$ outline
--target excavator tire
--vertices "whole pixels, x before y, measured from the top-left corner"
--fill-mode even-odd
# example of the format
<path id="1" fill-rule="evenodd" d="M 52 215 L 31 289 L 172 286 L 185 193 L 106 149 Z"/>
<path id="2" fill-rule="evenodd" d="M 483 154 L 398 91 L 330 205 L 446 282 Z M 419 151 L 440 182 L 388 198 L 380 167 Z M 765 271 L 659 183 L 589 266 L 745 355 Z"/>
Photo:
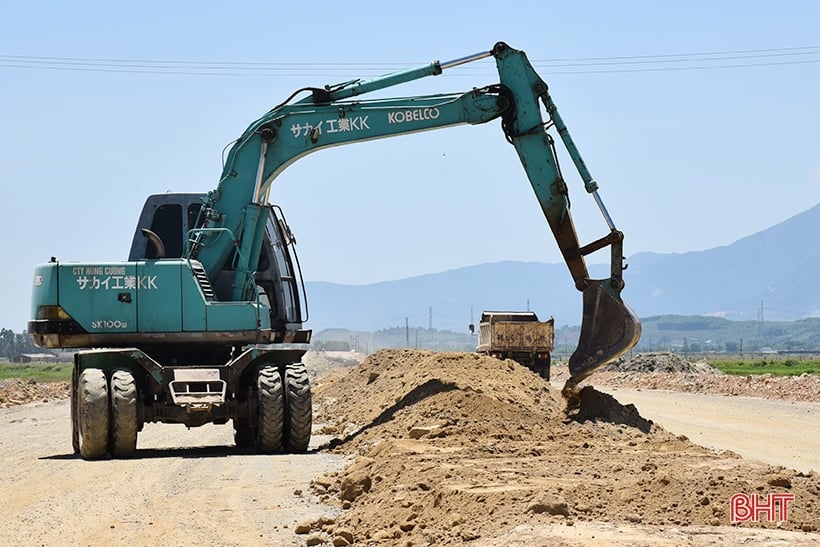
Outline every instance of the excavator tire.
<path id="1" fill-rule="evenodd" d="M 257 449 L 264 453 L 282 452 L 284 432 L 284 394 L 282 377 L 277 366 L 263 365 L 257 370 L 258 422 L 257 434 L 255 440 Z"/>
<path id="2" fill-rule="evenodd" d="M 286 408 L 285 439 L 285 450 L 292 453 L 302 453 L 307 451 L 311 437 L 312 423 L 312 398 L 308 374 L 304 363 L 293 363 L 286 365 L 284 372 L 285 396 Z"/>
<path id="3" fill-rule="evenodd" d="M 90 368 L 84 370 L 79 377 L 77 399 L 77 417 L 79 440 L 79 449 L 81 456 L 85 459 L 99 459 L 105 456 L 108 448 L 109 432 L 109 397 L 107 381 L 102 369 Z"/>
<path id="4" fill-rule="evenodd" d="M 136 450 L 138 425 L 137 410 L 137 391 L 136 382 L 132 373 L 128 370 L 118 369 L 113 372 L 110 383 L 111 405 L 111 452 L 114 457 L 126 457 L 132 455 Z"/>

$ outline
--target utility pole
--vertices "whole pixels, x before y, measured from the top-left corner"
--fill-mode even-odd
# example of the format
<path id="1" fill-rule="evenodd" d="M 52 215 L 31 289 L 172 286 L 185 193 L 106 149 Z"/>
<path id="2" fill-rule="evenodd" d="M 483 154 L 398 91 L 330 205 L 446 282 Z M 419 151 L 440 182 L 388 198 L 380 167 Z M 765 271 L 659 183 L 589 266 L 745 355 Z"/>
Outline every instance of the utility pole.
<path id="1" fill-rule="evenodd" d="M 432 307 L 431 305 L 428 309 L 428 330 L 432 330 Z"/>
<path id="2" fill-rule="evenodd" d="M 409 318 L 407 317 L 405 318 L 406 328 L 406 347 L 410 349 L 409 334 Z"/>

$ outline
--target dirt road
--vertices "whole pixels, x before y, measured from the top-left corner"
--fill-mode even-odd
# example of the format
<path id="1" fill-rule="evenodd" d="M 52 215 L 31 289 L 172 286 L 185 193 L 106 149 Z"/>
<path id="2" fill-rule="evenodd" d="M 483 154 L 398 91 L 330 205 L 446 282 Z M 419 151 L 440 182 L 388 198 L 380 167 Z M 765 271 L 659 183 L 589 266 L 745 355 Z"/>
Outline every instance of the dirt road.
<path id="1" fill-rule="evenodd" d="M 265 456 L 242 452 L 234 447 L 232 425 L 185 430 L 184 426 L 148 424 L 140 435 L 135 459 L 86 462 L 71 453 L 68 401 L 34 404 L 0 409 L 0 495 L 3 499 L 0 514 L 0 545 L 304 545 L 304 539 L 294 534 L 294 525 L 306 519 L 332 515 L 338 510 L 319 504 L 310 492 L 309 483 L 316 476 L 344 466 L 343 456 L 321 453 L 301 455 Z"/>
<path id="2" fill-rule="evenodd" d="M 746 458 L 807 472 L 811 470 L 820 471 L 820 404 L 761 399 L 749 397 L 730 397 L 704 394 L 638 390 L 602 386 L 601 391 L 609 392 L 623 404 L 634 403 L 643 416 L 659 423 L 668 431 L 686 436 L 697 445 L 734 451 Z"/>

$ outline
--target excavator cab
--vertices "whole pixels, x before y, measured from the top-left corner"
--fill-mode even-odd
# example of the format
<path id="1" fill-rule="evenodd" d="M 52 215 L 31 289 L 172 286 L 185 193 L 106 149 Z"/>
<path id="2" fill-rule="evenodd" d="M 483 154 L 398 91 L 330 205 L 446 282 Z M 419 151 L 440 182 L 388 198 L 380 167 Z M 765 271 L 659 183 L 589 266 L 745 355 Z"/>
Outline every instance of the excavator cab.
<path id="1" fill-rule="evenodd" d="M 302 330 L 302 324 L 307 321 L 306 301 L 303 280 L 294 246 L 295 240 L 279 206 L 270 205 L 257 270 L 254 277 L 257 286 L 249 288 L 246 300 L 256 299 L 270 307 L 271 329 L 277 332 L 277 338 L 293 337 L 294 333 L 307 332 Z M 135 230 L 128 261 L 151 260 L 165 258 L 180 258 L 184 256 L 189 233 L 205 224 L 200 211 L 206 194 L 192 193 L 168 193 L 148 196 Z M 236 275 L 235 260 L 231 257 L 212 283 L 216 299 L 223 301 L 230 300 L 232 285 Z"/>

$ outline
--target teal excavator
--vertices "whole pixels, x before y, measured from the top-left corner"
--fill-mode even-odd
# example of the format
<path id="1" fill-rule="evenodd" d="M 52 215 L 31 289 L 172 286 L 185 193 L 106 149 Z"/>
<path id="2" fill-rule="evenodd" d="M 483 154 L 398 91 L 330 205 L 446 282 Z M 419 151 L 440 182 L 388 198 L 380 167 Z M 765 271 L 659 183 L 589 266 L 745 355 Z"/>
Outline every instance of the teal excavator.
<path id="1" fill-rule="evenodd" d="M 465 124 L 482 124 L 499 118 L 503 135 L 515 148 L 584 304 L 579 342 L 569 362 L 571 389 L 599 368 L 627 352 L 640 338 L 640 322 L 621 298 L 624 271 L 623 234 L 617 230 L 543 80 L 535 72 L 524 52 L 498 42 L 492 50 L 447 62 L 438 62 L 366 81 L 355 80 L 335 85 L 302 88 L 251 124 L 230 148 L 217 188 L 206 194 L 166 194 L 150 196 L 140 217 L 127 262 L 62 263 L 55 258 L 35 268 L 29 333 L 37 345 L 48 348 L 90 348 L 75 353 L 71 390 L 72 445 L 84 459 L 130 456 L 136 449 L 137 434 L 146 422 L 181 423 L 189 427 L 232 421 L 237 445 L 266 453 L 307 451 L 312 425 L 310 385 L 302 358 L 310 341 L 303 285 L 292 233 L 280 208 L 269 204 L 270 187 L 278 175 L 299 158 L 324 148 Z M 361 99 L 369 93 L 441 73 L 446 69 L 494 56 L 500 81 L 465 92 L 395 98 Z M 557 134 L 610 229 L 606 236 L 581 246 L 570 214 L 568 189 L 558 164 L 553 133 Z M 584 257 L 608 246 L 611 250 L 610 278 L 590 279 Z"/>

